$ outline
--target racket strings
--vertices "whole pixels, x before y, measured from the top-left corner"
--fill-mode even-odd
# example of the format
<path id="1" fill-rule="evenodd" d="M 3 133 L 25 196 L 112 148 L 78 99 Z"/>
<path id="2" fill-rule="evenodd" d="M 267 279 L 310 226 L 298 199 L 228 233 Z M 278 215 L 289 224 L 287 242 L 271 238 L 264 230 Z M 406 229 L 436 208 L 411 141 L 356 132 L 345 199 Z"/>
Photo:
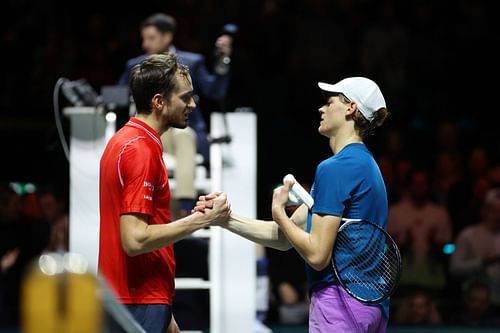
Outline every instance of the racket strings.
<path id="1" fill-rule="evenodd" d="M 340 281 L 349 292 L 359 299 L 369 301 L 374 301 L 383 299 L 392 292 L 399 281 L 400 262 L 399 253 L 397 247 L 390 238 L 381 230 L 366 223 L 355 223 L 358 225 L 353 225 L 346 228 L 338 233 L 335 246 L 334 259 L 334 267 L 337 275 Z"/>

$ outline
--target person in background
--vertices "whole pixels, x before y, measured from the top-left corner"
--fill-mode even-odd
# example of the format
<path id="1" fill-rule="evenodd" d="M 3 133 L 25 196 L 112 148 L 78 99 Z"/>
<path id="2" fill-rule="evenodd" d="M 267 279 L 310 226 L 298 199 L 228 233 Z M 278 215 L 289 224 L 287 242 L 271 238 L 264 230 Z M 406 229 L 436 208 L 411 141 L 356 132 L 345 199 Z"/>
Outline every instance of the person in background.
<path id="1" fill-rule="evenodd" d="M 401 306 L 396 310 L 393 322 L 398 325 L 419 326 L 425 326 L 429 325 L 434 326 L 443 324 L 443 320 L 442 315 L 436 306 L 431 295 L 422 290 L 416 290 L 409 294 L 403 298 Z"/>
<path id="2" fill-rule="evenodd" d="M 42 212 L 44 217 L 48 222 L 50 226 L 50 236 L 46 251 L 63 253 L 69 251 L 69 232 L 68 199 L 67 194 L 55 186 L 47 185 L 39 189 L 39 199 Z"/>
<path id="3" fill-rule="evenodd" d="M 32 262 L 38 258 L 45 250 L 49 242 L 50 225 L 48 221 L 44 219 L 40 209 L 38 194 L 35 187 L 32 183 L 27 190 L 20 190 L 19 183 L 11 183 L 7 184 L 1 183 L 0 188 L 0 330 L 4 328 L 12 329 L 21 326 L 21 292 L 22 282 L 26 270 Z"/>
<path id="4" fill-rule="evenodd" d="M 404 290 L 410 291 L 416 288 L 426 289 L 437 295 L 443 292 L 447 282 L 447 267 L 442 249 L 444 245 L 452 241 L 452 227 L 447 209 L 444 205 L 433 201 L 430 190 L 430 177 L 427 170 L 415 168 L 411 173 L 407 193 L 403 194 L 401 200 L 389 206 L 388 223 L 388 230 L 400 248 L 403 261 L 403 269 L 400 283 L 397 293 L 404 294 Z"/>
<path id="5" fill-rule="evenodd" d="M 212 71 L 206 67 L 204 55 L 177 49 L 173 43 L 177 26 L 175 18 L 165 13 L 155 13 L 146 18 L 141 24 L 140 29 L 144 54 L 127 61 L 126 67 L 117 84 L 124 85 L 128 84 L 131 69 L 137 64 L 141 63 L 148 55 L 168 52 L 176 54 L 180 62 L 186 65 L 189 69 L 194 89 L 193 98 L 198 101 L 198 94 L 215 101 L 221 101 L 225 98 L 230 81 L 230 67 L 232 51 L 233 37 L 232 31 L 223 30 L 222 34 L 216 39 L 215 46 L 216 63 Z M 203 157 L 203 164 L 207 166 L 209 161 L 209 146 L 206 122 L 200 109 L 197 105 L 192 111 L 189 117 L 189 126 L 183 129 L 172 128 L 165 132 L 161 137 L 164 150 L 175 157 L 176 165 L 173 176 L 176 182 L 173 196 L 178 202 L 179 208 L 178 213 L 180 218 L 188 215 L 193 207 L 198 194 L 195 185 L 195 169 L 198 163 L 197 158 L 197 152 Z"/>
<path id="6" fill-rule="evenodd" d="M 449 268 L 451 276 L 456 279 L 463 282 L 473 278 L 482 279 L 488 283 L 490 290 L 492 303 L 497 306 L 500 306 L 500 189 L 496 188 L 488 191 L 481 207 L 479 221 L 464 228 L 458 235 L 455 242 L 455 250 L 452 254 L 450 259 Z"/>
<path id="7" fill-rule="evenodd" d="M 494 306 L 491 302 L 491 295 L 489 285 L 483 281 L 476 279 L 472 279 L 464 283 L 460 309 L 455 313 L 452 320 L 450 320 L 450 324 L 468 326 L 477 326 L 500 327 L 500 322 L 499 307 Z"/>

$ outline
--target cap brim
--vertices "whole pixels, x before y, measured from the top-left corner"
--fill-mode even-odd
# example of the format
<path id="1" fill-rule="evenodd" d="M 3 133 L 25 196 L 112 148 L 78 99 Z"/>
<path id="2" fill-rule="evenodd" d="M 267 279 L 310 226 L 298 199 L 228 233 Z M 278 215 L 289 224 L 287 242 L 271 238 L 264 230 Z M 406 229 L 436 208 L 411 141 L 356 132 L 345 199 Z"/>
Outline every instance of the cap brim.
<path id="1" fill-rule="evenodd" d="M 334 93 L 342 93 L 342 91 L 338 86 L 334 84 L 330 84 L 322 82 L 318 82 L 318 85 L 321 90 Z"/>

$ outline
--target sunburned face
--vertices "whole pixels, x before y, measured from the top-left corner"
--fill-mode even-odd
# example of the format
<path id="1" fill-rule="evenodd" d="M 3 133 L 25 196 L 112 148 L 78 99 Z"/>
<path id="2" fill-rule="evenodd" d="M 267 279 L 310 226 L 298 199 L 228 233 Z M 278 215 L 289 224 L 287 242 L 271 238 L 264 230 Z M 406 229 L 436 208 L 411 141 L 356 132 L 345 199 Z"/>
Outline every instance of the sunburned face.
<path id="1" fill-rule="evenodd" d="M 189 115 L 196 106 L 193 96 L 193 88 L 191 78 L 189 74 L 184 74 L 176 73 L 177 84 L 177 88 L 175 92 L 173 92 L 169 100 L 164 105 L 162 113 L 162 122 L 165 126 L 165 127 L 184 128 L 188 126 Z"/>
<path id="2" fill-rule="evenodd" d="M 329 138 L 335 136 L 335 134 L 345 119 L 347 105 L 340 100 L 338 96 L 331 96 L 327 101 L 319 110 L 321 118 L 320 125 L 318 129 L 319 133 Z"/>

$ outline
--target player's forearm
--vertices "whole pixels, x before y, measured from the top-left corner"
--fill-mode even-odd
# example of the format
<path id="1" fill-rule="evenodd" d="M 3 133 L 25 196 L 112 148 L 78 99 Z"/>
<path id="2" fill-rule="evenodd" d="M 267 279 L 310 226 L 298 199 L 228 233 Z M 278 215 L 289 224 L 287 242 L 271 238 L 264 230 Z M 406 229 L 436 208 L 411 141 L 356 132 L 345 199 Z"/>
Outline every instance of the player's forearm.
<path id="1" fill-rule="evenodd" d="M 273 207 L 273 219 L 279 224 L 279 228 L 288 240 L 289 242 L 309 265 L 315 269 L 320 270 L 327 266 L 329 261 L 329 255 L 321 248 L 321 242 L 318 240 L 314 241 L 311 234 L 300 228 L 292 219 L 288 217 L 283 207 L 279 206 L 280 207 Z"/>
<path id="2" fill-rule="evenodd" d="M 139 224 L 129 232 L 122 235 L 122 245 L 126 253 L 130 256 L 134 256 L 154 251 L 169 245 L 187 237 L 195 231 L 209 225 L 209 221 L 203 218 L 203 214 L 199 213 L 195 213 L 184 218 L 167 224 L 157 224 L 153 225 L 143 224 Z"/>
<path id="3" fill-rule="evenodd" d="M 232 213 L 228 222 L 221 226 L 224 228 L 234 233 L 254 242 L 264 246 L 273 248 L 284 251 L 290 249 L 291 245 L 286 238 L 280 231 L 278 225 L 272 221 L 266 221 L 249 218 Z"/>

